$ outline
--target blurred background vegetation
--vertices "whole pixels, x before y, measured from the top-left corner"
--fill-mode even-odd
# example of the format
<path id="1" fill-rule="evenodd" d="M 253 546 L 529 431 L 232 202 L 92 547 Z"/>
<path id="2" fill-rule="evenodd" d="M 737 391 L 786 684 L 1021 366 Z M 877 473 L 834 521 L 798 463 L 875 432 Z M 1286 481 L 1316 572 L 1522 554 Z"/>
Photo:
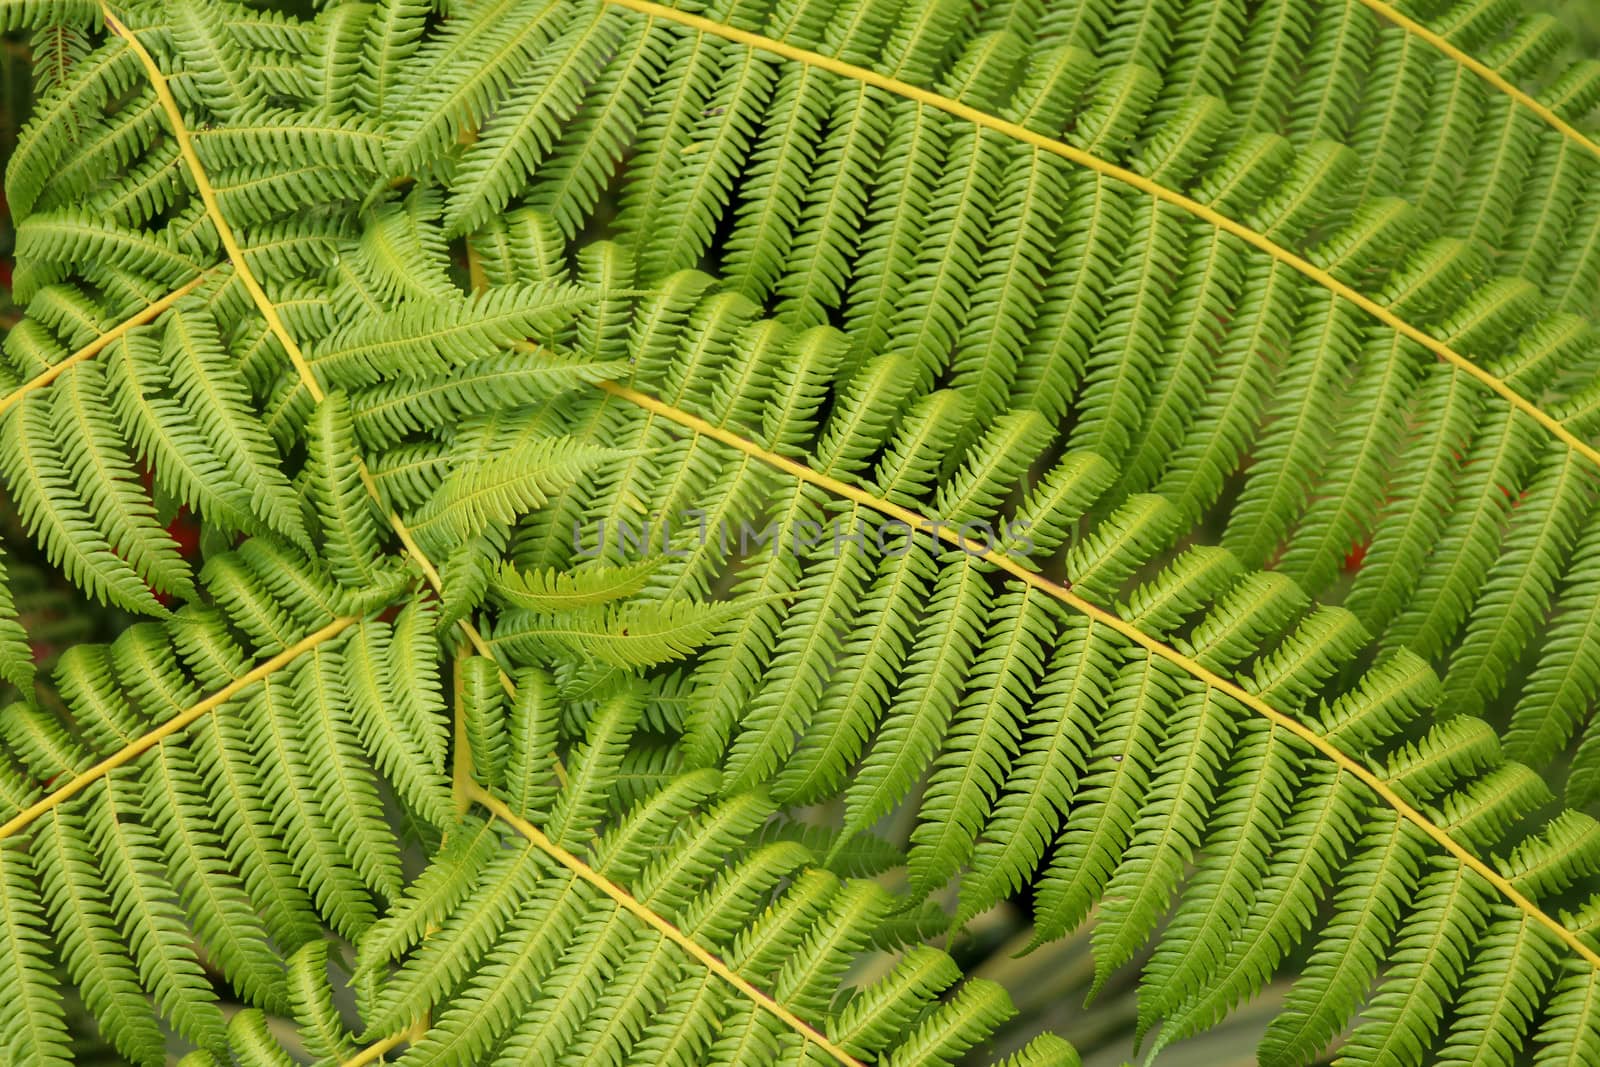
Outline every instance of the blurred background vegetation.
<path id="1" fill-rule="evenodd" d="M 1578 56 L 1594 56 L 1600 53 L 1600 0 L 1533 0 L 1528 5 L 1531 9 L 1545 11 L 1557 16 L 1575 35 L 1575 45 L 1561 61 Z"/>

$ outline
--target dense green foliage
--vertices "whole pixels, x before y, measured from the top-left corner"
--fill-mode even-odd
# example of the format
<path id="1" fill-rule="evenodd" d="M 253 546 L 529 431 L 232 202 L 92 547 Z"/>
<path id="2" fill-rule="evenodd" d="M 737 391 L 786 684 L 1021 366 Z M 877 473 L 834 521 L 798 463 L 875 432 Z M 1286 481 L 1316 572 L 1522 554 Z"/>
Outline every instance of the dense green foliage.
<path id="1" fill-rule="evenodd" d="M 1490 0 L 1389 9 L 1375 0 L 712 0 L 491 0 L 330 4 L 299 16 L 215 1 L 0 0 L 0 24 L 32 50 L 35 101 L 5 170 L 22 316 L 0 355 L 0 468 L 17 528 L 4 563 L 16 575 L 48 569 L 115 617 L 110 641 L 77 641 L 39 672 L 27 613 L 0 580 L 0 900 L 0 1063 L 87 1063 L 100 1039 L 126 1063 L 565 1064 L 1076 1064 L 1071 1044 L 1028 1023 L 947 937 L 998 913 L 1026 921 L 1029 948 L 1088 938 L 1090 993 L 1136 984 L 1135 1035 L 1147 1054 L 1193 1037 L 1281 981 L 1260 1062 L 1551 1066 L 1600 1062 L 1600 338 L 1600 146 L 1585 130 L 1600 101 L 1600 66 L 1556 19 Z"/>

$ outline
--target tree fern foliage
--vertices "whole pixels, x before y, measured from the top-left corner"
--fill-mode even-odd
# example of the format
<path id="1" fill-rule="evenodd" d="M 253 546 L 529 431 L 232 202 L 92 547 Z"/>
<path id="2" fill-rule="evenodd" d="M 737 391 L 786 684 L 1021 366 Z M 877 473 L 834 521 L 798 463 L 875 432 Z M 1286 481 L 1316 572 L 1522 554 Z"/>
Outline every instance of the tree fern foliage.
<path id="1" fill-rule="evenodd" d="M 1600 1060 L 1600 449 L 1600 133 L 1600 59 L 1577 58 L 1560 22 L 1501 3 L 756 0 L 489 0 L 326 4 L 296 15 L 222 2 L 0 1 L 0 24 L 33 51 L 37 97 L 5 170 L 23 315 L 0 345 L 0 467 L 13 519 L 0 578 L 46 566 L 119 625 L 35 668 L 40 631 L 0 580 L 0 1061 L 223 1064 L 1076 1064 L 1071 1044 L 1015 1016 L 1012 991 L 964 966 L 962 931 L 997 913 L 1026 924 L 1029 949 L 1086 938 L 1090 999 L 1129 980 L 1140 1055 L 1195 1037 L 1275 982 L 1282 998 L 1256 1048 L 1263 1064 L 1581 1064 Z M 198 548 L 172 533 L 184 515 L 201 524 Z"/>

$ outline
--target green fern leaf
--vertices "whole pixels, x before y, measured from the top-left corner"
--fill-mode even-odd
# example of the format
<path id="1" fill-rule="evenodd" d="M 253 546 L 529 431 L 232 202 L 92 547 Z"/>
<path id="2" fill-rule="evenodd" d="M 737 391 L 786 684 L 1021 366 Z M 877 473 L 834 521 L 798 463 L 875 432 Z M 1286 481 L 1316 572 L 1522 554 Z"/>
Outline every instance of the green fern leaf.
<path id="1" fill-rule="evenodd" d="M 27 644 L 26 632 L 17 618 L 15 605 L 4 570 L 4 559 L 0 556 L 0 678 L 19 688 L 24 688 L 31 682 L 33 675 L 33 660 Z"/>
<path id="2" fill-rule="evenodd" d="M 71 1063 L 69 1040 L 46 947 L 43 903 L 35 886 L 36 877 L 29 854 L 16 846 L 0 846 L 0 909 L 7 917 L 5 935 L 10 942 L 0 956 L 5 966 L 6 988 L 11 991 L 0 1025 L 0 1048 L 20 1062 L 24 1055 L 51 1067 Z"/>
<path id="3" fill-rule="evenodd" d="M 428 502 L 421 507 L 410 525 L 421 543 L 431 548 L 463 544 L 469 536 L 491 524 L 507 524 L 523 513 L 544 503 L 551 492 L 615 456 L 612 451 L 571 440 L 549 439 L 532 441 L 504 455 L 494 455 L 465 463 L 453 470 Z"/>
<path id="4" fill-rule="evenodd" d="M 22 519 L 42 541 L 54 565 L 95 598 L 141 613 L 160 615 L 165 611 L 129 562 L 115 553 L 111 544 L 99 533 L 89 512 L 75 499 L 74 480 L 45 403 L 29 397 L 0 426 L 0 447 L 4 450 L 3 470 L 16 498 Z"/>
<path id="5" fill-rule="evenodd" d="M 1228 1017 L 1262 1033 L 1261 1062 L 1582 1064 L 1596 1052 L 1600 834 L 1584 810 L 1600 780 L 1593 518 L 1600 264 L 1600 73 L 1590 40 L 1500 2 L 1396 8 L 1377 2 L 727 4 L 682 8 L 640 0 L 379 0 L 284 14 L 210 0 L 99 11 L 71 0 L 11 0 L 0 26 L 32 33 L 0 66 L 38 96 L 7 163 L 22 314 L 0 347 L 0 469 L 10 489 L 10 592 L 0 593 L 0 677 L 24 690 L 0 717 L 0 909 L 0 1059 L 22 1063 L 372 1061 L 645 1065 L 1078 1063 L 1070 1046 L 1039 1031 L 1043 1000 L 1096 996 L 1095 1056 L 1237 1056 L 1199 1035 Z M 961 927 L 960 966 L 929 943 Z"/>

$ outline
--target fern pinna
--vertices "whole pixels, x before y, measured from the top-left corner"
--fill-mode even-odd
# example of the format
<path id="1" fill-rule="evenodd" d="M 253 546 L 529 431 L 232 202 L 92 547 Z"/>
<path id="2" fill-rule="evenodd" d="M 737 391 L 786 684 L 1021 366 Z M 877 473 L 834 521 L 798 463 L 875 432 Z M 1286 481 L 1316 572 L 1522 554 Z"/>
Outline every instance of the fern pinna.
<path id="1" fill-rule="evenodd" d="M 0 356 L 0 466 L 11 504 L 0 617 L 0 922 L 0 1063 L 661 1065 L 1078 1063 L 1068 1035 L 1101 1041 L 1093 1013 L 1133 989 L 1120 1055 L 1154 1056 L 1264 998 L 1253 1055 L 1266 1064 L 1584 1064 L 1600 1061 L 1600 498 L 1600 334 L 1600 59 L 1580 57 L 1561 21 L 1498 2 L 779 0 L 487 0 L 326 4 L 301 14 L 217 1 L 0 0 L 0 24 L 34 57 L 35 99 L 5 171 L 21 316 Z M 36 672 L 41 630 L 25 592 L 51 580 L 113 610 Z M 1048 1006 L 994 954 L 996 937 L 1044 962 L 1089 1008 Z M 199 546 L 180 546 L 169 523 L 198 517 Z"/>

